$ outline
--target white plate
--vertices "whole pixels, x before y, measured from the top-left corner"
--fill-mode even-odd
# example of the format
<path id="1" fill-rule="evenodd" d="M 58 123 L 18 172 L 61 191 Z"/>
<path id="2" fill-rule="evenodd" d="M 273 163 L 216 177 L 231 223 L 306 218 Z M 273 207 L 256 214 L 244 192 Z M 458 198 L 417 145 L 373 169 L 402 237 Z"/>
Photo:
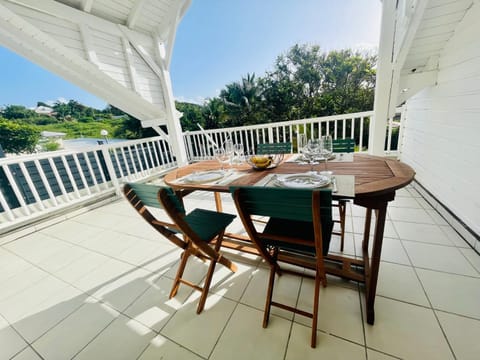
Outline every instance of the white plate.
<path id="1" fill-rule="evenodd" d="M 195 183 L 206 183 L 221 179 L 225 176 L 225 172 L 221 170 L 211 170 L 213 171 L 209 171 L 195 172 L 186 177 L 185 180 L 186 182 Z"/>
<path id="2" fill-rule="evenodd" d="M 330 179 L 325 176 L 314 174 L 291 174 L 293 175 L 282 176 L 277 178 L 276 183 L 279 186 L 293 188 L 306 188 L 304 189 L 322 187 L 326 186 L 330 184 Z"/>

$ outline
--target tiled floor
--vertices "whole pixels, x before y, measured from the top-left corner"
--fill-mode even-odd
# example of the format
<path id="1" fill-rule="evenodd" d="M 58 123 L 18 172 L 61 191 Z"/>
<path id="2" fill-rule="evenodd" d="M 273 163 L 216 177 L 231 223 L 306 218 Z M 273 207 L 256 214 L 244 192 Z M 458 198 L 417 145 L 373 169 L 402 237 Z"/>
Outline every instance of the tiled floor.
<path id="1" fill-rule="evenodd" d="M 396 199 L 389 207 L 376 302 L 376 322 L 373 327 L 365 323 L 363 288 L 356 283 L 330 278 L 328 287 L 321 290 L 317 348 L 310 349 L 310 320 L 275 308 L 268 329 L 261 326 L 268 272 L 261 259 L 243 254 L 229 254 L 239 267 L 234 275 L 218 265 L 205 311 L 199 316 L 195 312 L 199 293 L 183 286 L 173 300 L 167 298 L 179 258 L 179 251 L 157 235 L 130 207 L 123 199 L 0 246 L 0 359 L 228 359 L 455 359 L 480 359 L 480 258 L 411 187 L 398 191 Z M 277 280 L 274 297 L 302 308 L 311 308 L 313 281 L 285 274 Z M 364 210 L 351 206 L 348 211 L 348 230 L 345 252 L 353 256 L 359 252 Z M 214 207 L 211 194 L 190 194 L 187 206 Z M 201 281 L 207 265 L 191 260 L 187 270 L 189 278 Z M 231 200 L 224 196 L 225 211 L 233 211 Z M 338 251 L 338 242 L 334 242 L 330 251 Z M 235 222 L 233 230 L 242 228 Z"/>

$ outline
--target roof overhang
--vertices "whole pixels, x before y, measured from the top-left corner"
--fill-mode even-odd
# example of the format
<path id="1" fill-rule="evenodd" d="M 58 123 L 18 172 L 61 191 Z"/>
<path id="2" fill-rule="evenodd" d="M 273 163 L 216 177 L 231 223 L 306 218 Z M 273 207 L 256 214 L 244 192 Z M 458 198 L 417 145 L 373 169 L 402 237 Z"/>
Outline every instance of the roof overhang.
<path id="1" fill-rule="evenodd" d="M 0 0 L 0 43 L 19 54 L 141 120 L 160 125 L 167 123 L 167 118 L 174 116 L 170 105 L 173 96 L 168 72 L 177 26 L 190 4 L 190 0 L 142 0 L 128 1 L 100 0 Z"/>

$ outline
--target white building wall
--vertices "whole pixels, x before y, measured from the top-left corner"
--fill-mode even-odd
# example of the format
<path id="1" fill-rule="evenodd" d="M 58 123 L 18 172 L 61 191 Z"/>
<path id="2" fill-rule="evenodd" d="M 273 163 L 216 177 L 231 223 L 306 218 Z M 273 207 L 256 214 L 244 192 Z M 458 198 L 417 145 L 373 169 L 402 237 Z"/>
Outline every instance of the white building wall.
<path id="1" fill-rule="evenodd" d="M 440 59 L 437 85 L 424 90 L 407 101 L 406 125 L 404 133 L 401 160 L 412 166 L 416 172 L 416 180 L 478 235 L 480 234 L 480 35 L 480 4 L 478 1 L 468 12 L 457 28 L 454 35 L 445 47 Z M 478 247 L 480 243 L 466 236 L 471 245 Z"/>

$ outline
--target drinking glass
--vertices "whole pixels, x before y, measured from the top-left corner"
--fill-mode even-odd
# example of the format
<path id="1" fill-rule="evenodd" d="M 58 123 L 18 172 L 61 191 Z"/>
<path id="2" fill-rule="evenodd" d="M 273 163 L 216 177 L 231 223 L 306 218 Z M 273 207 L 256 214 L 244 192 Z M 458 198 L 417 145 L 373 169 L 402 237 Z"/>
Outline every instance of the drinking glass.
<path id="1" fill-rule="evenodd" d="M 321 155 L 325 160 L 325 170 L 327 170 L 327 166 L 328 158 L 332 155 L 333 151 L 333 144 L 331 135 L 326 135 L 321 137 L 320 153 Z"/>
<path id="2" fill-rule="evenodd" d="M 224 165 L 229 163 L 230 161 L 230 156 L 226 154 L 225 150 L 222 148 L 215 148 L 213 151 L 214 156 L 216 159 L 221 165 L 221 170 L 224 170 Z"/>
<path id="3" fill-rule="evenodd" d="M 223 148 L 226 155 L 227 156 L 228 156 L 230 164 L 231 165 L 233 159 L 234 153 L 234 146 L 233 142 L 230 138 L 226 138 L 228 139 L 223 143 Z"/>
<path id="4" fill-rule="evenodd" d="M 305 133 L 298 133 L 297 138 L 297 151 L 300 152 L 301 152 L 303 148 L 307 145 L 307 137 Z"/>
<path id="5" fill-rule="evenodd" d="M 244 150 L 243 144 L 239 143 L 241 144 L 235 144 L 233 145 L 233 149 L 235 156 L 235 163 L 240 164 L 242 163 L 242 158 Z"/>
<path id="6" fill-rule="evenodd" d="M 311 167 L 310 172 L 314 172 L 313 166 L 319 163 L 315 162 L 315 158 L 320 154 L 320 148 L 321 142 L 317 139 L 312 139 L 308 141 L 307 145 L 303 147 L 302 152 L 307 158 Z"/>

